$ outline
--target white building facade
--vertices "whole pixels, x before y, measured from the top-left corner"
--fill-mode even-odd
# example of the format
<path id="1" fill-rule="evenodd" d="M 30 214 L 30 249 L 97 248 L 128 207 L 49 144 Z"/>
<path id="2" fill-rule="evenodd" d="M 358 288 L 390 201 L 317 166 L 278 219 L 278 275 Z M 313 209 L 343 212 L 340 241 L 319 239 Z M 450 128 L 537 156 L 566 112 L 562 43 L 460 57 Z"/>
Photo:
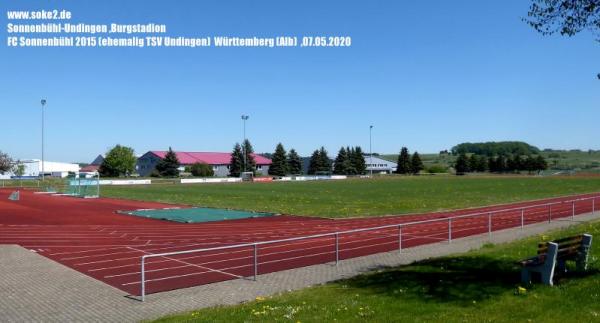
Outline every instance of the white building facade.
<path id="1" fill-rule="evenodd" d="M 393 162 L 374 156 L 365 155 L 364 158 L 365 160 L 367 173 L 371 172 L 375 174 L 390 174 L 395 172 L 397 168 L 397 163 Z"/>
<path id="2" fill-rule="evenodd" d="M 57 177 L 63 178 L 68 176 L 69 172 L 79 172 L 80 168 L 78 164 L 57 162 L 48 161 L 44 161 L 43 166 L 44 176 L 48 176 Z M 42 170 L 42 161 L 38 159 L 31 159 L 27 160 L 21 160 L 20 162 L 24 167 L 24 172 L 21 176 L 28 177 L 37 177 L 41 176 Z M 14 176 L 16 174 L 11 174 Z"/>

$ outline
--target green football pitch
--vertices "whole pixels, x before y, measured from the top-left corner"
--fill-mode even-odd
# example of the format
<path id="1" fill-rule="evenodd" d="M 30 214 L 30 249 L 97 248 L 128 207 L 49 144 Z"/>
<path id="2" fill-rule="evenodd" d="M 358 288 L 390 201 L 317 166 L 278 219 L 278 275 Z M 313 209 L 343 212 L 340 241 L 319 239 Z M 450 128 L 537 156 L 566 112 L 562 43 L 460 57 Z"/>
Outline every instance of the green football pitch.
<path id="1" fill-rule="evenodd" d="M 415 176 L 409 177 L 392 176 L 370 179 L 355 179 L 334 181 L 220 184 L 174 184 L 135 186 L 102 186 L 102 196 L 181 204 L 205 207 L 300 215 L 331 217 L 339 218 L 344 217 L 371 216 L 445 210 L 496 204 L 591 192 L 600 192 L 600 177 L 591 177 L 486 176 Z"/>

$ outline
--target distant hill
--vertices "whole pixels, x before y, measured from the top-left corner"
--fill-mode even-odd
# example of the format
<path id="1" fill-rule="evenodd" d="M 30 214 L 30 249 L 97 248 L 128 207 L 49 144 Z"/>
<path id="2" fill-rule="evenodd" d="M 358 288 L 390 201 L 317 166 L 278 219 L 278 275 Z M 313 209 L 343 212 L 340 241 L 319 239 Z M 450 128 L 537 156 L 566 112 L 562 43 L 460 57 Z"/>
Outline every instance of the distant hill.
<path id="1" fill-rule="evenodd" d="M 488 156 L 507 155 L 534 155 L 540 153 L 540 149 L 524 142 L 516 141 L 504 141 L 500 142 L 493 142 L 471 143 L 462 143 L 455 146 L 451 149 L 452 154 L 457 155 L 463 153 L 469 154 L 469 153 Z"/>

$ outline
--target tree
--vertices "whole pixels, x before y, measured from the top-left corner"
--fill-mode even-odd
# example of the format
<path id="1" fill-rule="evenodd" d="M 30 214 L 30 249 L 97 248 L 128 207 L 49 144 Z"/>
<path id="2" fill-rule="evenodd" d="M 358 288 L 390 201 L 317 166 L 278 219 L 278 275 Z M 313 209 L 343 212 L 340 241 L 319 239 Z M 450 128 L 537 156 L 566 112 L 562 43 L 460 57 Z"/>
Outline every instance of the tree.
<path id="1" fill-rule="evenodd" d="M 329 159 L 327 150 L 322 146 L 319 151 L 320 165 L 320 167 L 318 171 L 324 173 L 331 173 L 332 167 L 332 161 Z"/>
<path id="2" fill-rule="evenodd" d="M 280 142 L 276 147 L 275 151 L 273 154 L 271 159 L 272 161 L 268 171 L 269 175 L 280 176 L 285 176 L 288 171 L 288 167 L 286 157 L 286 152 L 284 147 Z"/>
<path id="3" fill-rule="evenodd" d="M 0 174 L 3 174 L 11 170 L 13 166 L 13 161 L 11 157 L 7 154 L 0 151 Z"/>
<path id="4" fill-rule="evenodd" d="M 21 161 L 17 161 L 14 166 L 13 168 L 13 172 L 16 176 L 21 177 L 25 174 L 25 166 Z"/>
<path id="5" fill-rule="evenodd" d="M 500 155 L 496 158 L 496 162 L 497 172 L 501 173 L 507 171 L 507 160 L 505 156 L 504 155 Z"/>
<path id="6" fill-rule="evenodd" d="M 361 146 L 357 146 L 352 149 L 352 150 L 350 154 L 350 158 L 352 165 L 353 171 L 354 169 L 353 174 L 362 175 L 366 174 L 366 164 L 363 152 Z"/>
<path id="7" fill-rule="evenodd" d="M 408 150 L 406 147 L 402 147 L 399 155 L 398 157 L 396 174 L 406 174 L 410 173 L 411 169 L 410 158 Z"/>
<path id="8" fill-rule="evenodd" d="M 538 155 L 536 158 L 535 165 L 536 165 L 535 170 L 539 171 L 538 172 L 538 173 L 548 168 L 548 164 L 544 157 L 542 155 Z"/>
<path id="9" fill-rule="evenodd" d="M 205 163 L 195 163 L 191 165 L 190 170 L 190 171 L 193 176 L 202 177 L 210 177 L 214 176 L 214 172 L 213 168 L 209 165 Z"/>
<path id="10" fill-rule="evenodd" d="M 596 34 L 600 42 L 600 0 L 532 0 L 528 13 L 528 18 L 524 19 L 528 24 L 543 35 L 551 35 L 559 32 L 561 35 L 571 37 L 584 30 L 589 30 L 592 34 Z M 596 77 L 600 80 L 600 72 Z"/>
<path id="11" fill-rule="evenodd" d="M 320 157 L 319 150 L 315 150 L 312 154 L 310 158 L 308 170 L 308 174 L 313 175 L 317 172 L 320 166 Z"/>
<path id="12" fill-rule="evenodd" d="M 331 172 L 331 161 L 329 160 L 328 153 L 323 146 L 319 149 L 314 151 L 310 159 L 308 173 L 312 175 L 320 173 L 327 172 L 327 173 Z"/>
<path id="13" fill-rule="evenodd" d="M 469 169 L 472 171 L 477 171 L 478 166 L 479 162 L 479 158 L 478 155 L 474 154 L 472 154 L 469 158 L 468 162 L 469 166 Z"/>
<path id="14" fill-rule="evenodd" d="M 415 151 L 411 159 L 411 170 L 412 174 L 419 174 L 420 171 L 424 169 L 424 166 L 419 154 Z"/>
<path id="15" fill-rule="evenodd" d="M 156 168 L 160 176 L 165 177 L 175 177 L 179 176 L 179 171 L 180 163 L 175 152 L 174 152 L 170 146 L 167 152 L 164 157 L 157 163 Z"/>
<path id="16" fill-rule="evenodd" d="M 506 171 L 511 172 L 518 172 L 522 170 L 527 170 L 526 165 L 527 165 L 526 161 L 523 160 L 520 155 L 514 155 L 511 157 L 507 158 L 506 163 Z"/>
<path id="17" fill-rule="evenodd" d="M 457 175 L 463 175 L 468 172 L 470 171 L 469 166 L 469 159 L 465 153 L 461 153 L 458 157 L 455 163 L 455 170 Z"/>
<path id="18" fill-rule="evenodd" d="M 600 30 L 600 0 L 583 0 L 579 1 L 571 0 L 533 0 L 528 12 L 528 18 L 524 19 L 527 23 L 537 31 L 544 35 L 551 35 L 557 33 L 571 37 L 585 29 L 597 34 Z"/>
<path id="19" fill-rule="evenodd" d="M 239 143 L 236 143 L 232 152 L 230 161 L 229 170 L 229 176 L 234 177 L 240 177 L 242 171 L 243 165 L 243 154 L 242 149 Z"/>
<path id="20" fill-rule="evenodd" d="M 291 174 L 301 174 L 302 172 L 302 160 L 295 150 L 291 149 L 288 154 L 287 158 L 288 172 Z"/>
<path id="21" fill-rule="evenodd" d="M 334 165 L 333 173 L 337 175 L 349 174 L 348 173 L 348 166 L 350 166 L 350 159 L 348 155 L 348 151 L 345 147 L 341 147 L 334 161 Z"/>
<path id="22" fill-rule="evenodd" d="M 99 168 L 99 172 L 104 176 L 111 177 L 128 176 L 135 171 L 136 158 L 133 149 L 129 147 L 123 146 L 118 144 L 108 151 L 102 163 Z"/>
<path id="23" fill-rule="evenodd" d="M 497 159 L 493 157 L 488 157 L 487 164 L 488 164 L 488 168 L 490 172 L 498 172 L 497 161 Z"/>
<path id="24" fill-rule="evenodd" d="M 245 172 L 254 172 L 256 168 L 256 164 L 253 153 L 254 153 L 253 147 L 248 139 L 246 139 L 243 143 L 243 152 L 245 155 L 245 162 L 244 167 L 243 167 Z"/>
<path id="25" fill-rule="evenodd" d="M 481 172 L 485 172 L 488 168 L 488 159 L 484 156 L 479 156 L 473 155 L 476 156 L 475 160 L 470 160 L 470 165 L 471 171 Z"/>

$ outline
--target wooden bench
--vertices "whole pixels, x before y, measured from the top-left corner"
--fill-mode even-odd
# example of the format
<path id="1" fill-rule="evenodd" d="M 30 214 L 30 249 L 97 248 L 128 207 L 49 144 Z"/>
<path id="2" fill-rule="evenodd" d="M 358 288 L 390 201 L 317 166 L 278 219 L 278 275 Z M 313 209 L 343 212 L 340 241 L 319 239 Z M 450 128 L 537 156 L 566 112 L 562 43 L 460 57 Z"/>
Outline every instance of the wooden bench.
<path id="1" fill-rule="evenodd" d="M 575 261 L 577 271 L 583 271 L 587 270 L 588 256 L 592 241 L 592 236 L 588 234 L 576 235 L 548 242 L 542 242 L 538 244 L 538 249 L 537 256 L 523 260 L 519 262 L 522 266 L 521 275 L 522 282 L 527 284 L 531 283 L 531 273 L 536 272 L 540 274 L 542 283 L 549 285 L 553 285 L 553 279 L 555 272 L 562 274 L 566 272 L 566 261 Z"/>

